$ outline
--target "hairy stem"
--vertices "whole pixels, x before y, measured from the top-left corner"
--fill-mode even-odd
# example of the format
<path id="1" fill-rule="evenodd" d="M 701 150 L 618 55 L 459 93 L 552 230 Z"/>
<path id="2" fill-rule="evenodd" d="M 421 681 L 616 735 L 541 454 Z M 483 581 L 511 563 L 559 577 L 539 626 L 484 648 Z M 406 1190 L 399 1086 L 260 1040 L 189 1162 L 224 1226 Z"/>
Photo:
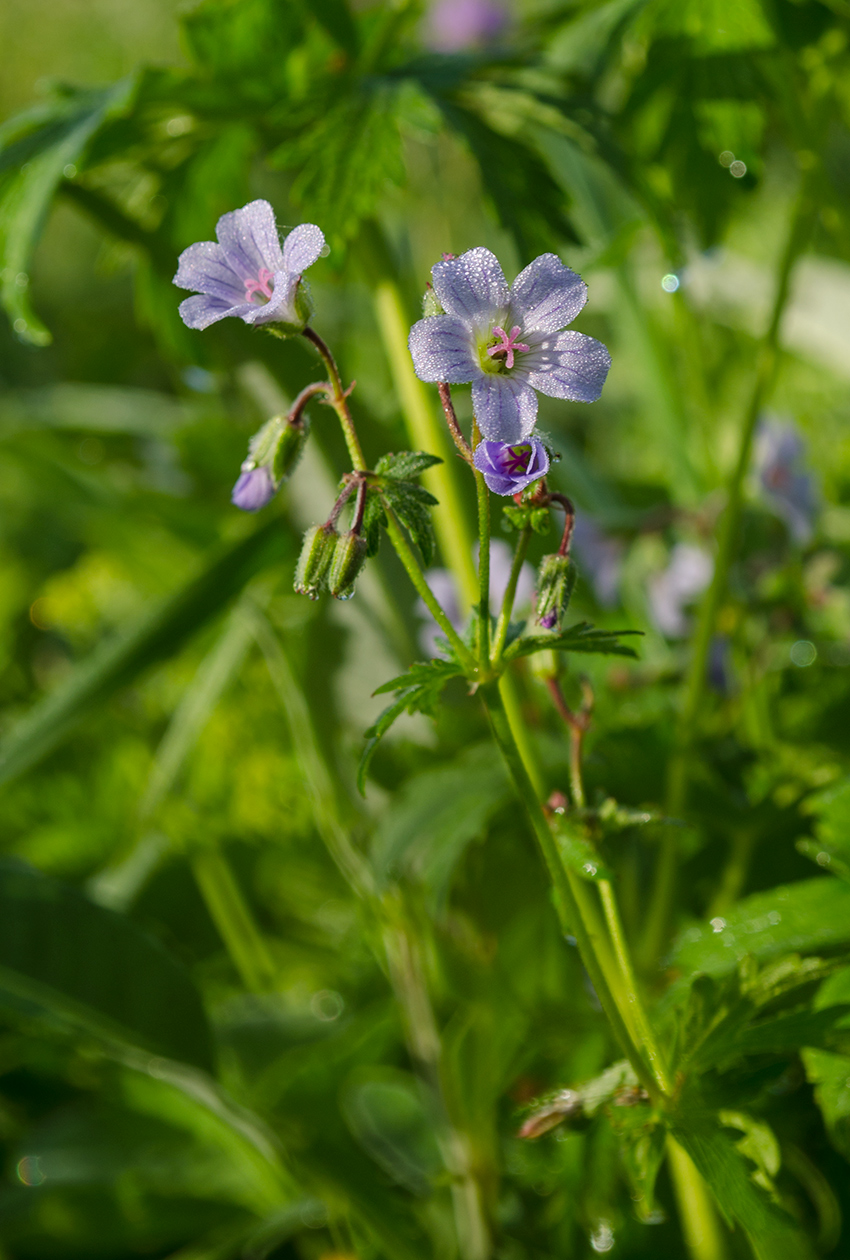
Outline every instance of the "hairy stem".
<path id="1" fill-rule="evenodd" d="M 702 1176 L 685 1150 L 671 1135 L 667 1137 L 667 1158 L 678 1205 L 683 1234 L 692 1260 L 725 1260 L 727 1252 L 720 1224 L 713 1200 Z"/>
<path id="2" fill-rule="evenodd" d="M 476 665 L 475 659 L 454 628 L 430 588 L 415 556 L 390 506 L 385 501 L 384 508 L 387 520 L 387 534 L 413 585 L 453 647 L 459 659 L 467 669 L 474 670 Z"/>
<path id="3" fill-rule="evenodd" d="M 357 471 L 365 471 L 367 466 L 343 388 L 340 374 L 334 358 L 327 344 L 309 325 L 303 331 L 303 336 L 313 344 L 326 366 L 328 371 L 333 390 L 329 400 L 339 418 L 353 468 Z"/>
<path id="4" fill-rule="evenodd" d="M 512 566 L 495 629 L 491 659 L 494 666 L 498 664 L 505 645 L 515 598 L 518 581 L 527 552 L 532 532 L 531 527 L 527 525 L 521 530 L 512 562 Z"/>
<path id="5" fill-rule="evenodd" d="M 452 438 L 461 456 L 467 463 L 472 464 L 473 460 L 473 453 L 460 428 L 451 396 L 450 385 L 446 382 L 439 382 L 438 391 L 449 431 Z"/>
<path id="6" fill-rule="evenodd" d="M 585 967 L 621 1050 L 631 1063 L 639 1080 L 653 1097 L 658 1097 L 658 1086 L 634 1043 L 626 1022 L 609 987 L 592 938 L 580 909 L 576 886 L 581 882 L 562 862 L 549 824 L 514 739 L 497 687 L 490 685 L 483 693 L 493 735 L 505 759 L 519 798 L 525 809 L 556 891 L 559 912 L 564 930 L 574 935 Z"/>
<path id="7" fill-rule="evenodd" d="M 475 478 L 477 494 L 479 531 L 479 554 L 478 559 L 479 581 L 479 599 L 478 650 L 480 666 L 482 673 L 489 671 L 490 653 L 490 533 L 491 527 L 489 491 L 481 473 L 475 470 Z"/>

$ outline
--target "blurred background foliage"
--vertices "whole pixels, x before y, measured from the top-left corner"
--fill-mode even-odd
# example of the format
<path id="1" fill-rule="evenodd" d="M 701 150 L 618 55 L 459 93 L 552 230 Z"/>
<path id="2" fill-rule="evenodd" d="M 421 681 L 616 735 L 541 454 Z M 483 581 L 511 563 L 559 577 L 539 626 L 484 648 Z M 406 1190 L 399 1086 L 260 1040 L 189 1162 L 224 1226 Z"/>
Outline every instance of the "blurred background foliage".
<path id="1" fill-rule="evenodd" d="M 0 873 L 0 1141 L 0 1255 L 28 1257 L 393 1257 L 681 1257 L 683 1244 L 666 1172 L 652 1200 L 646 1149 L 630 1164 L 615 1147 L 629 1109 L 606 1105 L 532 1143 L 516 1136 L 529 1101 L 598 1075 L 616 1056 L 574 951 L 562 942 L 543 873 L 474 701 L 450 688 L 438 719 L 405 718 L 377 751 L 365 802 L 353 790 L 364 731 L 384 706 L 371 692 L 429 649 L 431 631 L 386 549 L 350 604 L 299 601 L 289 592 L 300 530 L 325 515 L 341 465 L 342 441 L 317 407 L 310 450 L 286 494 L 257 521 L 228 503 L 249 435 L 317 372 L 307 348 L 236 325 L 192 334 L 179 321 L 172 278 L 181 249 L 212 236 L 218 215 L 261 195 L 283 224 L 318 221 L 333 247 L 311 273 L 318 328 L 338 353 L 368 457 L 420 444 L 422 413 L 436 402 L 411 381 L 402 335 L 439 254 L 488 244 L 512 274 L 537 253 L 555 249 L 591 286 L 579 327 L 609 344 L 614 365 L 602 400 L 591 409 L 542 399 L 541 422 L 561 456 L 551 482 L 577 502 L 578 615 L 645 631 L 638 662 L 583 663 L 597 702 L 585 761 L 589 796 L 638 809 L 604 842 L 649 992 L 661 995 L 660 1026 L 696 972 L 727 978 L 740 957 L 826 959 L 804 996 L 810 1010 L 846 1001 L 850 972 L 836 969 L 850 945 L 850 673 L 850 7 L 840 0 L 439 0 L 432 6 L 316 0 L 204 0 L 196 5 L 8 1 L 1 12 L 0 155 L 0 599 L 2 842 Z M 846 1254 L 850 1200 L 850 1055 L 809 1028 L 791 1045 L 730 1053 L 711 1078 L 748 1163 L 822 1253 Z M 533 673 L 515 673 L 549 789 L 566 785 L 568 743 Z M 715 600 L 696 612 L 718 563 L 713 539 L 729 493 L 741 500 Z M 663 818 L 689 694 L 694 703 L 686 787 Z M 471 544 L 447 526 L 437 509 L 441 562 L 463 576 Z M 653 874 L 674 849 L 680 865 L 671 914 L 652 899 Z M 687 672 L 703 626 L 706 670 Z M 750 1254 L 740 1228 L 728 1237 L 730 1257 Z M 454 487 L 469 529 L 474 504 Z M 475 1236 L 475 1196 L 487 1226 Z"/>

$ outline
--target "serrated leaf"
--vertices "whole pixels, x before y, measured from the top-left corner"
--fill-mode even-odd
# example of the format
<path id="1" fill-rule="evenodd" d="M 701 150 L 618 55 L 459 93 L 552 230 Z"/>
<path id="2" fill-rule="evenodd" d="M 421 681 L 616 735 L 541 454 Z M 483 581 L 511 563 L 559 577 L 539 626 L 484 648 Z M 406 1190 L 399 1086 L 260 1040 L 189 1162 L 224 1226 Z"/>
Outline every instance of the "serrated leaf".
<path id="1" fill-rule="evenodd" d="M 561 634 L 531 635 L 519 639 L 504 651 L 504 659 L 509 660 L 543 651 L 566 651 L 590 654 L 620 655 L 634 658 L 638 654 L 631 648 L 618 642 L 618 637 L 624 635 L 641 635 L 642 631 L 630 630 L 611 631 L 596 629 L 588 623 L 578 623 Z"/>
<path id="2" fill-rule="evenodd" d="M 709 1116 L 685 1112 L 674 1119 L 673 1135 L 689 1155 L 707 1183 L 726 1218 L 742 1227 L 749 1239 L 758 1260 L 814 1260 L 814 1251 L 809 1241 L 789 1216 L 770 1202 L 766 1194 L 754 1184 L 743 1155 Z"/>
<path id="3" fill-rule="evenodd" d="M 386 708 L 375 723 L 366 731 L 367 743 L 361 756 L 357 777 L 358 790 L 363 794 L 369 765 L 380 740 L 403 712 L 432 712 L 441 691 L 450 678 L 463 674 L 456 662 L 435 659 L 427 663 L 416 662 L 406 673 L 380 686 L 373 694 L 399 693 L 395 702 Z"/>
<path id="4" fill-rule="evenodd" d="M 844 882 L 822 877 L 779 886 L 744 899 L 710 922 L 688 928 L 678 938 L 670 957 L 671 964 L 681 971 L 691 974 L 700 971 L 716 976 L 727 974 L 736 968 L 739 961 L 750 954 L 762 962 L 793 951 L 804 953 L 850 944 L 850 890 Z"/>
<path id="5" fill-rule="evenodd" d="M 443 462 L 442 458 L 425 452 L 403 451 L 396 454 L 390 452 L 381 457 L 375 467 L 375 472 L 380 475 L 398 480 L 408 480 Z"/>
<path id="6" fill-rule="evenodd" d="M 388 504 L 404 526 L 419 549 L 426 567 L 431 564 L 435 547 L 435 540 L 432 520 L 429 508 L 438 502 L 432 495 L 414 482 L 388 480 L 383 485 L 381 491 Z"/>
<path id="7" fill-rule="evenodd" d="M 125 112 L 132 99 L 136 80 L 126 79 L 106 89 L 69 94 L 56 100 L 53 116 L 38 131 L 17 140 L 5 152 L 0 149 L 0 170 L 6 168 L 0 180 L 0 299 L 18 336 L 33 345 L 47 345 L 51 339 L 50 333 L 31 308 L 28 297 L 31 257 L 44 226 L 53 199 L 66 167 L 81 164 L 86 148 L 99 128 L 108 120 Z"/>

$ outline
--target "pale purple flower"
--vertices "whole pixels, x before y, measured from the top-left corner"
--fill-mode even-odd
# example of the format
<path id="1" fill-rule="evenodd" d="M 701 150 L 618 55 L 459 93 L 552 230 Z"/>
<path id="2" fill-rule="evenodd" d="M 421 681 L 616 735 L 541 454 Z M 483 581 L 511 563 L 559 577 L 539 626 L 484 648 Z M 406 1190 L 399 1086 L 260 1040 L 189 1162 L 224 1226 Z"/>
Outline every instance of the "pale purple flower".
<path id="1" fill-rule="evenodd" d="M 266 200 L 257 200 L 220 218 L 216 227 L 217 242 L 203 242 L 190 245 L 181 255 L 173 284 L 196 293 L 179 305 L 180 316 L 189 328 L 202 329 L 224 318 L 234 316 L 253 326 L 277 321 L 300 329 L 305 323 L 303 304 L 297 301 L 302 274 L 321 254 L 325 245 L 323 233 L 315 224 L 303 224 L 293 229 L 281 245 L 271 205 Z"/>
<path id="2" fill-rule="evenodd" d="M 417 375 L 426 382 L 472 383 L 473 409 L 483 437 L 489 441 L 520 443 L 529 437 L 537 420 L 537 392 L 557 398 L 591 402 L 599 398 L 611 361 L 607 350 L 599 341 L 575 331 L 561 331 L 577 317 L 586 301 L 587 285 L 554 254 L 542 254 L 524 269 L 509 288 L 498 260 L 488 249 L 478 247 L 456 258 L 445 258 L 432 268 L 433 293 L 443 312 L 418 321 L 410 331 L 409 346 Z"/>
<path id="3" fill-rule="evenodd" d="M 605 534 L 587 513 L 579 513 L 576 518 L 572 538 L 572 547 L 578 557 L 582 576 L 590 579 L 597 602 L 603 607 L 612 607 L 617 604 L 622 573 L 624 545 L 621 539 Z"/>
<path id="4" fill-rule="evenodd" d="M 456 52 L 482 46 L 498 38 L 505 30 L 508 20 L 505 8 L 494 0 L 436 0 L 428 14 L 426 30 L 427 43 L 433 50 L 441 52 Z"/>
<path id="5" fill-rule="evenodd" d="M 481 441 L 473 454 L 475 467 L 481 472 L 490 491 L 501 496 L 512 496 L 547 474 L 549 466 L 549 456 L 542 442 L 532 437 L 528 442 L 514 444 L 491 441 Z"/>
<path id="6" fill-rule="evenodd" d="M 490 608 L 494 616 L 498 614 L 510 578 L 513 556 L 512 548 L 502 539 L 490 539 Z M 464 621 L 461 611 L 461 603 L 456 580 L 448 569 L 434 568 L 425 572 L 428 583 L 455 629 L 462 632 Z M 423 600 L 419 599 L 415 607 L 416 613 L 424 622 L 419 634 L 420 647 L 431 657 L 440 650 L 436 640 L 443 634 Z M 525 562 L 520 570 L 513 607 L 520 609 L 529 606 L 534 592 L 535 572 L 531 565 Z M 473 553 L 477 565 L 479 549 L 476 543 Z"/>
<path id="7" fill-rule="evenodd" d="M 809 542 L 814 531 L 814 519 L 817 509 L 817 495 L 813 476 L 806 470 L 804 461 L 805 445 L 794 424 L 766 417 L 760 423 L 756 438 L 754 464 L 761 490 L 772 510 L 785 522 L 794 541 L 803 545 Z"/>
<path id="8" fill-rule="evenodd" d="M 648 588 L 651 616 L 658 630 L 668 637 L 682 637 L 687 633 L 688 623 L 684 613 L 685 607 L 693 602 L 710 583 L 713 572 L 713 560 L 707 552 L 690 543 L 677 543 L 673 548 L 667 568 L 650 579 Z"/>
<path id="9" fill-rule="evenodd" d="M 254 467 L 249 459 L 243 464 L 241 474 L 234 486 L 231 497 L 231 503 L 245 511 L 258 511 L 274 497 L 277 487 L 267 466 Z"/>

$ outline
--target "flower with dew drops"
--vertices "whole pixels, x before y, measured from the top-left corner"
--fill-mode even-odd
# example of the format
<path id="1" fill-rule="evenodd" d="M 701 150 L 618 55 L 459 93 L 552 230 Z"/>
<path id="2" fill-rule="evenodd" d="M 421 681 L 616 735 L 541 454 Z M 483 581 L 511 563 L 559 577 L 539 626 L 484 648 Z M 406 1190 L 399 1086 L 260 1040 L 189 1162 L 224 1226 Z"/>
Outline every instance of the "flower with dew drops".
<path id="1" fill-rule="evenodd" d="M 474 412 L 483 437 L 491 442 L 518 443 L 528 439 L 537 420 L 538 392 L 556 398 L 588 402 L 598 400 L 610 366 L 610 355 L 602 343 L 579 332 L 565 330 L 586 304 L 587 286 L 554 254 L 543 254 L 527 266 L 509 288 L 497 258 L 486 248 L 475 248 L 456 258 L 446 257 L 432 268 L 433 293 L 443 313 L 430 315 L 416 323 L 410 333 L 409 346 L 417 376 L 427 382 L 471 383 Z"/>
<path id="2" fill-rule="evenodd" d="M 489 490 L 497 495 L 510 496 L 518 493 L 546 474 L 549 468 L 549 456 L 542 442 L 534 437 L 523 443 L 512 443 L 489 441 L 481 441 L 474 452 L 474 465 L 483 475 Z"/>
<path id="3" fill-rule="evenodd" d="M 216 226 L 217 242 L 202 242 L 191 245 L 181 254 L 174 284 L 195 293 L 180 304 L 179 311 L 185 324 L 192 329 L 202 329 L 226 317 L 238 317 L 248 324 L 259 325 L 273 322 L 287 326 L 294 332 L 302 330 L 309 316 L 309 306 L 301 285 L 303 272 L 316 261 L 325 248 L 324 235 L 315 224 L 302 224 L 291 231 L 281 245 L 271 205 L 262 199 L 220 217 Z"/>

